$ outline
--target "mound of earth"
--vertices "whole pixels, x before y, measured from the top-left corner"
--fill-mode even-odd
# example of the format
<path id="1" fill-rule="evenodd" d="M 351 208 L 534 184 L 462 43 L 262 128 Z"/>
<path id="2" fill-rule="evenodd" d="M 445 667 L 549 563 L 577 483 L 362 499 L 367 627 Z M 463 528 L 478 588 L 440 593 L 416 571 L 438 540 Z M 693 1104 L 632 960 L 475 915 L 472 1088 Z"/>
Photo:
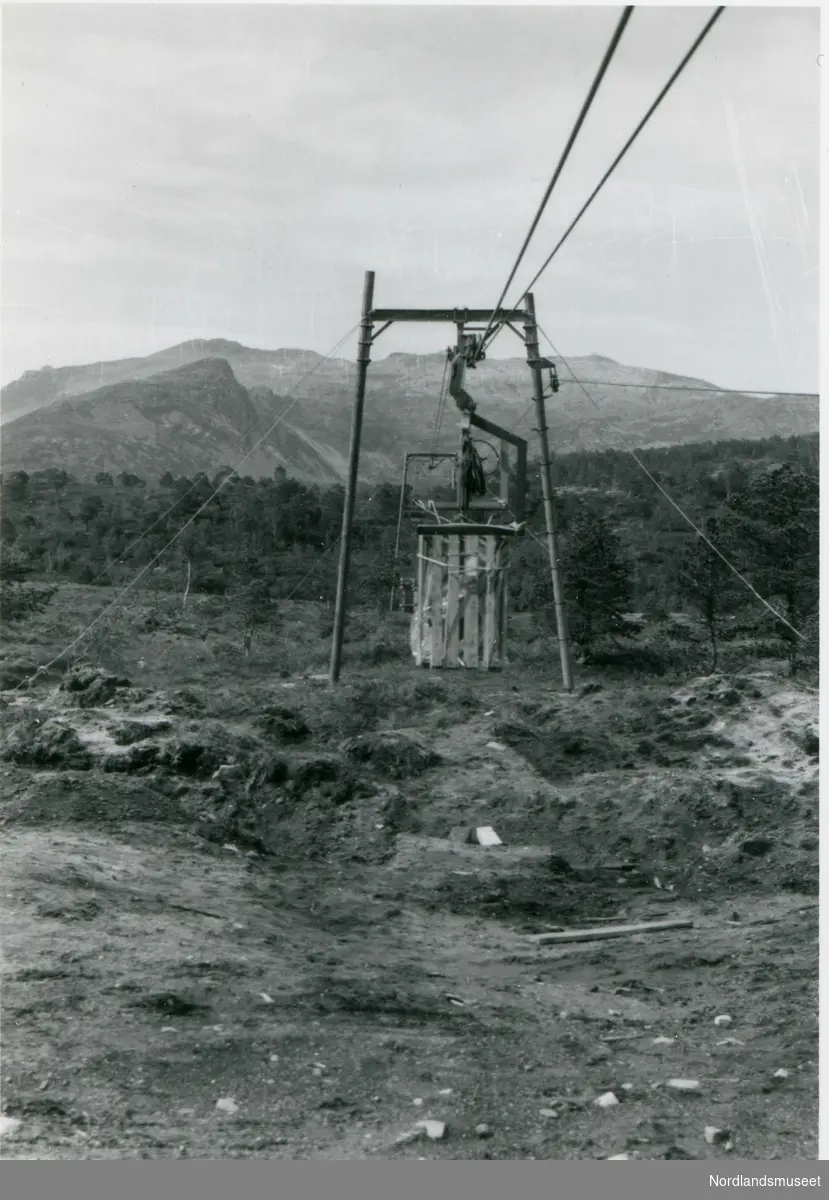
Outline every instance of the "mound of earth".
<path id="1" fill-rule="evenodd" d="M 379 774 L 400 780 L 414 777 L 437 765 L 442 761 L 440 756 L 410 736 L 397 732 L 380 732 L 356 736 L 344 742 L 341 748 L 344 754 L 354 762 L 371 765 Z"/>
<path id="2" fill-rule="evenodd" d="M 97 707 L 102 706 L 112 700 L 119 689 L 129 688 L 131 684 L 129 680 L 107 672 L 97 667 L 86 665 L 78 665 L 71 668 L 62 678 L 60 688 L 71 696 L 74 703 L 81 707 Z"/>
<path id="3" fill-rule="evenodd" d="M 5 738 L 0 755 L 4 760 L 21 766 L 59 770 L 88 770 L 93 764 L 93 756 L 81 741 L 74 729 L 60 721 L 54 719 L 43 721 L 32 717 L 24 719 L 10 729 Z"/>

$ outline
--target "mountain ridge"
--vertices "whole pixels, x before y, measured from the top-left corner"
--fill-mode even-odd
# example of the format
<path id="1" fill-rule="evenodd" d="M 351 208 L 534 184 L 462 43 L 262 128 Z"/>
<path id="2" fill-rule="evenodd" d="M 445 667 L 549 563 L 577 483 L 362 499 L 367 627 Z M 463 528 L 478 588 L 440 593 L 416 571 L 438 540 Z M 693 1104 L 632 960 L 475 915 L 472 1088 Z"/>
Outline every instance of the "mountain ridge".
<path id="1" fill-rule="evenodd" d="M 341 481 L 345 476 L 357 364 L 296 348 L 263 351 L 227 339 L 196 339 L 144 357 L 27 372 L 0 392 L 3 412 L 2 463 L 4 471 L 62 467 L 82 477 L 104 470 L 126 470 L 158 479 L 164 472 L 209 471 L 244 460 L 242 473 L 268 476 L 279 465 L 298 478 L 320 482 Z M 591 355 L 557 361 L 561 389 L 546 402 L 553 452 L 634 445 L 640 447 L 815 432 L 818 428 L 818 399 L 719 392 L 713 383 Z M 360 475 L 369 480 L 398 477 L 404 452 L 432 449 L 436 412 L 444 375 L 445 351 L 423 355 L 396 351 L 373 362 L 368 373 Z M 486 360 L 467 375 L 467 385 L 482 415 L 533 440 L 531 377 L 523 358 Z M 448 401 L 438 448 L 455 450 L 460 415 Z"/>

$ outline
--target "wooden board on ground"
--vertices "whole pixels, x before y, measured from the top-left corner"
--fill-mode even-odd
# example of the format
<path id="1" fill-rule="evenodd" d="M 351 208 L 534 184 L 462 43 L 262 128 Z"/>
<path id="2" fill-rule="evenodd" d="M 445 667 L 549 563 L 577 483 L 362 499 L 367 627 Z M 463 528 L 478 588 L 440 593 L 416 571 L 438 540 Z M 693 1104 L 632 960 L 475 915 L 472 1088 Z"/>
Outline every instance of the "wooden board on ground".
<path id="1" fill-rule="evenodd" d="M 624 925 L 602 926 L 589 929 L 577 929 L 530 935 L 528 940 L 541 944 L 562 943 L 606 939 L 645 933 L 693 928 L 693 920 L 667 920 Z"/>

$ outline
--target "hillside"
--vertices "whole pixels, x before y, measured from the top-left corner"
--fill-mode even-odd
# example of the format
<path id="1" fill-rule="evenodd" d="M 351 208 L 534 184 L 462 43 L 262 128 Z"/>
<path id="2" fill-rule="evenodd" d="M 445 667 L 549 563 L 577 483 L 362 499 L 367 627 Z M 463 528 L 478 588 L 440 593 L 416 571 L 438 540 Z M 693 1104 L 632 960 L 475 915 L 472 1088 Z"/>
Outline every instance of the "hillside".
<path id="1" fill-rule="evenodd" d="M 250 394 L 236 379 L 226 359 L 206 358 L 144 378 L 124 380 L 35 410 L 11 422 L 4 429 L 2 458 L 4 470 L 63 468 L 86 480 L 101 472 L 131 472 L 147 479 L 159 479 L 165 472 L 193 474 L 236 461 L 253 450 L 245 464 L 246 472 L 258 477 L 271 475 L 276 467 L 289 468 L 294 477 L 332 483 L 341 477 L 346 463 L 337 450 L 301 432 L 288 421 L 281 421 L 260 447 L 253 447 L 277 414 L 289 406 L 290 400 L 258 389 Z"/>
<path id="2" fill-rule="evenodd" d="M 343 479 L 348 445 L 356 366 L 345 359 L 324 360 L 309 350 L 253 350 L 231 341 L 192 341 L 145 358 L 29 372 L 2 390 L 4 470 L 61 467 L 83 478 L 103 469 L 127 469 L 149 478 L 214 469 L 238 461 L 267 426 L 295 398 L 298 402 L 261 449 L 245 463 L 244 473 L 262 477 L 281 464 L 297 478 Z M 642 446 L 794 435 L 818 430 L 818 399 L 790 396 L 764 397 L 696 390 L 713 384 L 646 368 L 626 366 L 597 355 L 560 362 L 561 391 L 547 405 L 552 442 L 558 452 L 619 446 L 623 440 Z M 430 355 L 391 354 L 373 362 L 369 372 L 361 472 L 366 479 L 397 477 L 403 452 L 430 447 L 445 361 L 443 352 Z M 530 375 L 522 358 L 486 360 L 470 377 L 469 386 L 482 414 L 511 428 L 525 416 L 531 400 Z M 450 404 L 442 427 L 441 448 L 454 448 L 457 419 Z M 589 382 L 590 400 L 574 377 Z M 531 438 L 531 419 L 521 426 Z"/>

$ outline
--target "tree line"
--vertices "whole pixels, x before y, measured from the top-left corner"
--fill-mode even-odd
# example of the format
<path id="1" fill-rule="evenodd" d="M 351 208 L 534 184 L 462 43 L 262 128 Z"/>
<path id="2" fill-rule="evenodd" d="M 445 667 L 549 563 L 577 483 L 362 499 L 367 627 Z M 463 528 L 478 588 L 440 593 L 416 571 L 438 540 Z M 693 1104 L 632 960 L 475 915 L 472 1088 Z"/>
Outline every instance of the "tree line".
<path id="1" fill-rule="evenodd" d="M 573 638 L 587 651 L 603 637 L 624 634 L 626 612 L 694 610 L 708 629 L 714 663 L 723 622 L 749 611 L 790 643 L 791 631 L 764 611 L 717 550 L 798 629 L 817 612 L 818 440 L 816 436 L 695 444 L 639 451 L 638 457 L 716 548 L 698 535 L 667 502 L 627 452 L 576 452 L 555 458 L 555 478 L 562 539 L 562 559 Z M 92 481 L 79 480 L 64 471 L 14 472 L 2 475 L 3 616 L 13 619 L 17 607 L 48 602 L 50 588 L 62 580 L 105 587 L 121 586 L 143 567 L 157 588 L 227 595 L 250 627 L 279 599 L 332 601 L 344 496 L 342 486 L 320 487 L 292 478 L 278 468 L 270 478 L 256 479 L 222 468 L 215 476 L 175 477 L 169 473 L 152 485 L 132 474 L 100 472 Z M 410 521 L 404 522 L 399 555 L 395 556 L 400 493 L 398 484 L 363 485 L 357 500 L 352 567 L 354 603 L 386 605 L 400 575 L 414 574 L 415 540 Z M 544 547 L 529 536 L 514 543 L 510 579 L 510 608 L 550 618 L 553 597 Z M 528 526 L 543 540 L 540 479 L 531 465 L 527 498 Z M 17 585 L 29 579 L 25 595 Z"/>

